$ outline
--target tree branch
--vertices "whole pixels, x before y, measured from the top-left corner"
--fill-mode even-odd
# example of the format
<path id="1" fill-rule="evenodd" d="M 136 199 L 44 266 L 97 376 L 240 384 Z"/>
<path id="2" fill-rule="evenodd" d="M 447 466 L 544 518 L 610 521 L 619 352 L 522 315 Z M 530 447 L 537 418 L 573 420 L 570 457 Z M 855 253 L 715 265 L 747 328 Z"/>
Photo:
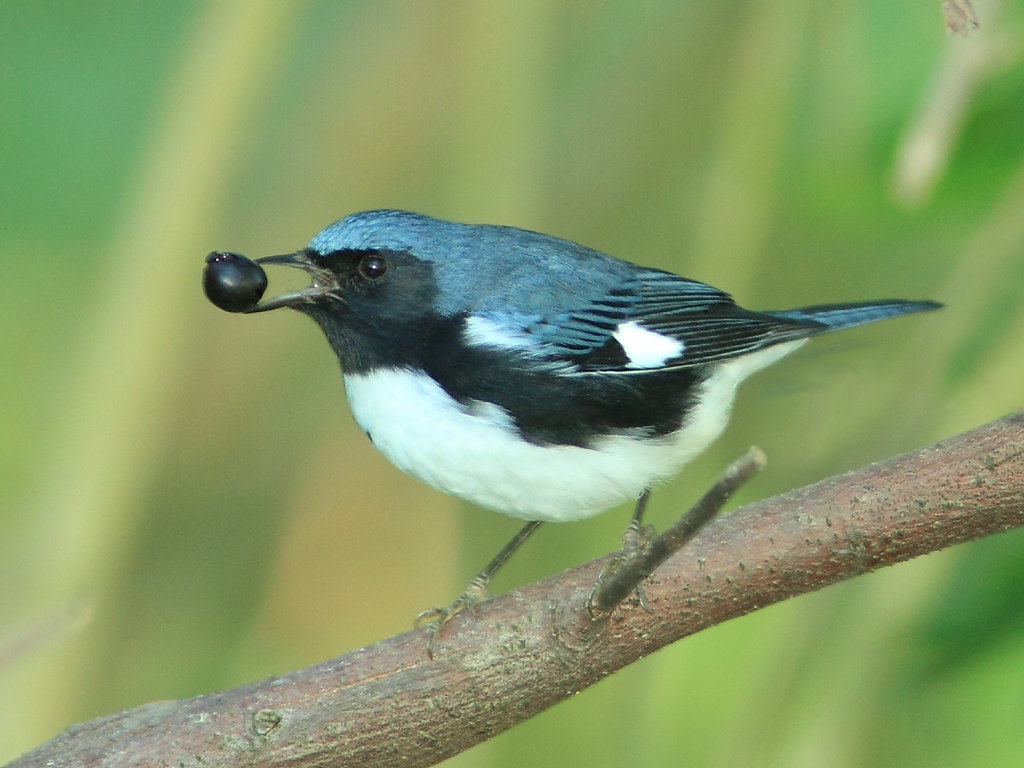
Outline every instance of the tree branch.
<path id="1" fill-rule="evenodd" d="M 152 703 L 75 726 L 11 764 L 11 768 L 51 765 L 72 766 L 212 765 L 229 766 L 427 766 L 443 760 L 528 718 L 668 643 L 747 612 L 893 563 L 1024 524 L 1024 414 L 1015 414 L 935 445 L 745 507 L 714 519 L 657 570 L 646 591 L 650 614 L 628 599 L 603 622 L 590 619 L 587 599 L 607 556 L 486 602 L 474 616 L 460 616 L 437 638 L 435 659 L 427 658 L 425 631 L 415 630 L 289 675 L 187 700 Z"/>

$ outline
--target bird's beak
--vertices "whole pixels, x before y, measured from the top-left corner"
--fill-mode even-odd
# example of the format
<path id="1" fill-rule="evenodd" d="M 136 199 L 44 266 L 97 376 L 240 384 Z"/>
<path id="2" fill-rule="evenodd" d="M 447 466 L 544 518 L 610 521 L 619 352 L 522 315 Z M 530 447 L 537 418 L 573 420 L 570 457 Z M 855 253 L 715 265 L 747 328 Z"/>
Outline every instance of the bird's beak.
<path id="1" fill-rule="evenodd" d="M 284 307 L 301 308 L 301 305 L 314 303 L 318 299 L 336 290 L 337 286 L 331 274 L 314 264 L 305 250 L 292 253 L 255 259 L 259 265 L 276 264 L 302 269 L 310 275 L 312 281 L 308 287 L 298 290 L 288 292 L 266 299 L 247 311 L 247 313 L 263 312 Z"/>

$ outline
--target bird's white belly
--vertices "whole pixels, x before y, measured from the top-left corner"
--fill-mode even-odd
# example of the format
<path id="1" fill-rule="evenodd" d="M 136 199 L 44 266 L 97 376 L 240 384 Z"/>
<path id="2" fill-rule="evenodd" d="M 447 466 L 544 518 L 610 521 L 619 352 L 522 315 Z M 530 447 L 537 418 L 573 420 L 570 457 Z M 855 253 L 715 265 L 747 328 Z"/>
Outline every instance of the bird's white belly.
<path id="1" fill-rule="evenodd" d="M 410 371 L 390 369 L 345 376 L 346 391 L 355 420 L 383 454 L 400 469 L 435 488 L 478 505 L 520 519 L 558 522 L 582 519 L 638 497 L 645 489 L 669 478 L 717 438 L 727 422 L 736 387 L 744 377 L 783 356 L 802 342 L 789 342 L 722 364 L 704 385 L 700 403 L 688 416 L 682 429 L 670 435 L 654 439 L 623 435 L 602 436 L 591 449 L 573 446 L 541 446 L 522 441 L 507 413 L 491 403 L 476 403 L 467 407 L 453 400 L 429 375 Z"/>

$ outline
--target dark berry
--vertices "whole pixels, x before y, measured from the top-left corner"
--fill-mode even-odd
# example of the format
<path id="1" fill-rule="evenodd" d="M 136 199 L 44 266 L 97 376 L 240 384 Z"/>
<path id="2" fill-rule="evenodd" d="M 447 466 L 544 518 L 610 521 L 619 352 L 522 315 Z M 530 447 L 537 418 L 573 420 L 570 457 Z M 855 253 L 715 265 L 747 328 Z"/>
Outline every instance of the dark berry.
<path id="1" fill-rule="evenodd" d="M 208 255 L 203 275 L 203 285 L 206 296 L 217 307 L 228 312 L 245 312 L 254 308 L 263 296 L 268 284 L 266 274 L 260 265 L 242 255 L 229 252 L 213 252 Z"/>

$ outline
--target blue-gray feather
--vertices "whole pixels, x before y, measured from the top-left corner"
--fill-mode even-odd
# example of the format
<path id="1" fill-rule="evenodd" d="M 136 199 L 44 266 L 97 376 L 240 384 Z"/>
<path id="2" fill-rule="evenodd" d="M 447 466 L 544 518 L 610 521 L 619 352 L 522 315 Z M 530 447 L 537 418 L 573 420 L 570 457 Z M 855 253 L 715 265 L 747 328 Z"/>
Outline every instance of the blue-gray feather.
<path id="1" fill-rule="evenodd" d="M 873 302 L 866 302 L 853 304 L 812 306 L 788 311 L 780 311 L 769 313 L 776 317 L 795 320 L 808 320 L 824 324 L 829 331 L 847 328 L 917 312 L 939 309 L 941 304 L 931 301 L 880 300 Z"/>

